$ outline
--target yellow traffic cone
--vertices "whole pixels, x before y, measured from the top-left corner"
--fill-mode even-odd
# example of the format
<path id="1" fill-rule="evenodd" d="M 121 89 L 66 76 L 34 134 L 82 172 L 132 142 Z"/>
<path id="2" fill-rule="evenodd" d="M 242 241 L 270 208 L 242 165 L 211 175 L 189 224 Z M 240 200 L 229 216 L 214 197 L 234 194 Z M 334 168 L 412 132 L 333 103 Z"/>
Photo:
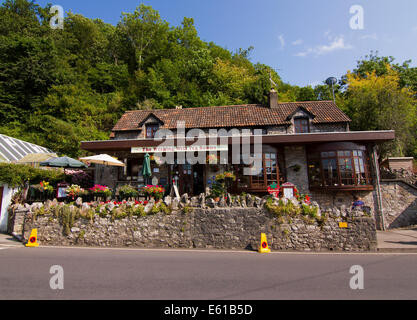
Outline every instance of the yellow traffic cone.
<path id="1" fill-rule="evenodd" d="M 261 245 L 259 249 L 259 253 L 270 253 L 271 251 L 268 245 L 266 233 L 262 233 L 261 236 Z"/>
<path id="2" fill-rule="evenodd" d="M 37 229 L 33 229 L 31 232 L 28 243 L 27 242 L 26 247 L 39 247 L 39 244 L 37 240 Z"/>

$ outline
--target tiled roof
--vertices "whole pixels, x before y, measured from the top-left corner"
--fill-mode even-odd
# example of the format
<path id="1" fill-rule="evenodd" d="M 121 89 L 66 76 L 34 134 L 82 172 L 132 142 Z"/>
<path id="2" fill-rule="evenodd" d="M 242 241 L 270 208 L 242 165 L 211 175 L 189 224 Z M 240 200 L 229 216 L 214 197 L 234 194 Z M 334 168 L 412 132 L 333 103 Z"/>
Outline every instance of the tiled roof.
<path id="1" fill-rule="evenodd" d="M 286 118 L 302 107 L 314 115 L 313 123 L 326 123 L 349 122 L 351 121 L 336 105 L 333 101 L 314 101 L 310 102 L 301 102 L 279 103 L 277 108 L 272 109 L 268 107 L 260 105 L 242 105 L 210 107 L 175 109 L 162 109 L 146 111 L 144 110 L 130 111 L 126 112 L 113 128 L 113 131 L 118 131 L 141 130 L 139 126 L 151 113 L 163 122 L 162 128 L 173 129 L 177 127 L 177 121 L 185 121 L 185 128 L 220 128 L 264 126 L 287 125 L 291 123 Z"/>

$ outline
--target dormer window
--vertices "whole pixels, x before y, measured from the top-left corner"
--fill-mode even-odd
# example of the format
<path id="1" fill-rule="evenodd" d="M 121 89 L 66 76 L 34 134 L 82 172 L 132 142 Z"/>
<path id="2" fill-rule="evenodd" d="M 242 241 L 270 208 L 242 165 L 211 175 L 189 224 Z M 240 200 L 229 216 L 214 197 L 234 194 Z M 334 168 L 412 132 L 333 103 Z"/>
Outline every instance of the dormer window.
<path id="1" fill-rule="evenodd" d="M 151 139 L 155 138 L 155 135 L 156 133 L 159 129 L 159 125 L 157 124 L 147 124 L 146 127 L 146 138 L 150 138 Z"/>
<path id="2" fill-rule="evenodd" d="M 307 118 L 295 118 L 294 121 L 295 133 L 308 133 L 310 132 L 309 123 L 309 119 Z"/>

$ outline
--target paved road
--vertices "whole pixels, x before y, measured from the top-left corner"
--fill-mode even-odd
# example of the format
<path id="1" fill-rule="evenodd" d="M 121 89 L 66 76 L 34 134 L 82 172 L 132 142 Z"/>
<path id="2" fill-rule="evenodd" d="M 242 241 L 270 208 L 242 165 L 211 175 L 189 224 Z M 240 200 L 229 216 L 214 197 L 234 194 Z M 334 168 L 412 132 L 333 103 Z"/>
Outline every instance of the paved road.
<path id="1" fill-rule="evenodd" d="M 417 299 L 417 254 L 291 254 L 275 253 L 264 255 L 248 252 L 188 251 L 58 248 L 40 248 L 4 247 L 0 246 L 0 299 L 89 299 L 180 300 L 200 299 L 205 300 L 244 300 L 248 299 L 263 300 L 288 299 Z M 365 290 L 350 290 L 349 281 L 352 276 L 349 272 L 351 265 L 362 265 L 365 273 Z M 61 265 L 64 269 L 64 290 L 55 291 L 50 289 L 49 282 L 52 276 L 49 272 L 51 265 Z"/>

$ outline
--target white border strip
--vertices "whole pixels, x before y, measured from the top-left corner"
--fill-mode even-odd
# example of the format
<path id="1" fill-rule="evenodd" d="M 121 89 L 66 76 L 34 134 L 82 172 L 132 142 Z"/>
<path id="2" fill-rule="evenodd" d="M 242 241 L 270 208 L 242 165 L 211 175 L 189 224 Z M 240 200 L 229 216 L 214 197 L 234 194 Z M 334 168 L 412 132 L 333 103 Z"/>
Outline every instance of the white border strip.
<path id="1" fill-rule="evenodd" d="M 380 256 L 387 255 L 417 255 L 417 252 L 280 252 L 278 251 L 267 254 L 261 254 L 255 251 L 237 250 L 218 250 L 206 249 L 208 250 L 200 249 L 164 249 L 142 248 L 121 248 L 99 247 L 76 247 L 54 246 L 41 246 L 37 248 L 26 248 L 22 246 L 17 246 L 28 250 L 49 249 L 54 249 L 97 250 L 122 251 L 126 251 L 161 252 L 171 252 L 206 253 L 210 254 L 215 253 L 252 254 L 266 257 L 272 254 L 273 255 L 347 255 L 376 255 Z"/>

